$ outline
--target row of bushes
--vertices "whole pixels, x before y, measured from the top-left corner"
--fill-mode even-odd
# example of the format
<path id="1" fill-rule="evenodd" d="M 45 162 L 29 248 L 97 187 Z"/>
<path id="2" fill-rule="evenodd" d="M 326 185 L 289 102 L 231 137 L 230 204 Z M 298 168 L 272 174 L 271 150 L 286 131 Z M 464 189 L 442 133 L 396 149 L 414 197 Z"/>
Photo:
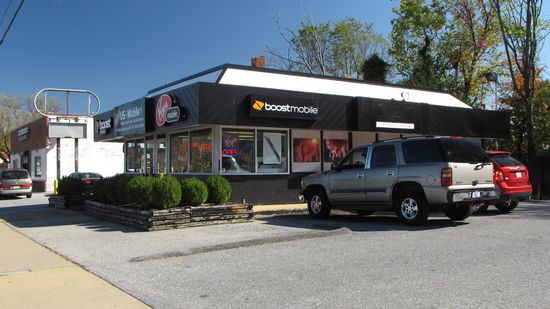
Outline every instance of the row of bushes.
<path id="1" fill-rule="evenodd" d="M 94 185 L 92 198 L 99 202 L 121 205 L 128 204 L 136 204 L 141 205 L 146 208 L 163 209 L 179 206 L 197 206 L 205 203 L 222 204 L 229 200 L 231 193 L 231 188 L 229 182 L 224 177 L 217 175 L 211 175 L 205 182 L 197 178 L 189 178 L 179 181 L 172 176 L 149 177 L 151 176 L 136 176 L 121 174 L 115 176 L 95 181 Z M 81 181 L 68 178 L 63 178 L 59 183 L 58 190 L 58 194 L 66 196 L 71 195 L 81 195 L 84 191 L 84 187 Z"/>

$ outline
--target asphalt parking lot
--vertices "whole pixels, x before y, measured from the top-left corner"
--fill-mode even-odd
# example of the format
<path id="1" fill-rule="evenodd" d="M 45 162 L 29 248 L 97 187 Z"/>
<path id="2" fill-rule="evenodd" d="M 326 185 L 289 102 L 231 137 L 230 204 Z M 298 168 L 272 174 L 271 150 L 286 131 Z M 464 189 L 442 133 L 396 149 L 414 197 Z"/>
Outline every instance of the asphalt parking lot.
<path id="1" fill-rule="evenodd" d="M 493 207 L 486 215 L 472 217 L 464 222 L 453 223 L 440 215 L 433 216 L 425 227 L 402 226 L 395 217 L 388 214 L 360 217 L 342 212 L 325 220 L 314 220 L 302 215 L 267 217 L 243 224 L 209 226 L 157 232 L 144 232 L 93 218 L 79 212 L 47 208 L 44 195 L 35 194 L 32 198 L 0 199 L 0 217 L 29 237 L 64 256 L 154 308 L 317 308 L 321 307 L 352 308 L 550 308 L 550 262 L 550 204 L 547 200 L 522 203 L 513 213 L 500 214 Z"/>

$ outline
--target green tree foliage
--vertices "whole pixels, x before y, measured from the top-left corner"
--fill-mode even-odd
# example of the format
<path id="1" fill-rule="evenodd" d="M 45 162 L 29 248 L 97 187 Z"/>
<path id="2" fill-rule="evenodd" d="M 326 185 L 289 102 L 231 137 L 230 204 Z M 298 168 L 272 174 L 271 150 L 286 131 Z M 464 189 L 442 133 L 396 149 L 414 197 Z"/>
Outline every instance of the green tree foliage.
<path id="1" fill-rule="evenodd" d="M 490 90 L 483 85 L 484 81 L 483 74 L 488 71 L 494 71 L 498 64 L 499 59 L 498 46 L 499 42 L 495 11 L 488 2 L 469 0 L 401 0 L 399 8 L 393 9 L 396 16 L 392 21 L 391 46 L 390 51 L 394 68 L 402 78 L 402 83 L 408 85 L 448 90 L 464 101 L 473 105 L 479 105 Z"/>
<path id="2" fill-rule="evenodd" d="M 287 34 L 280 30 L 281 35 L 288 44 L 287 53 L 280 53 L 267 46 L 267 52 L 273 56 L 281 69 L 325 75 L 353 78 L 360 78 L 362 74 L 362 67 L 366 58 L 374 53 L 381 55 L 387 55 L 387 42 L 383 36 L 375 32 L 373 24 L 367 23 L 362 23 L 352 17 L 334 23 L 328 22 L 316 25 L 309 19 L 301 22 L 301 26 L 297 31 L 287 30 Z"/>
<path id="3" fill-rule="evenodd" d="M 535 154 L 537 146 L 534 139 L 536 106 L 536 91 L 539 65 L 537 65 L 538 57 L 545 39 L 550 29 L 548 20 L 541 19 L 542 0 L 491 0 L 491 4 L 495 8 L 498 18 L 498 23 L 506 57 L 506 64 L 511 80 L 513 95 L 512 99 L 516 104 L 514 113 L 524 113 L 518 117 L 525 119 L 525 137 L 527 145 L 526 156 L 523 151 L 523 135 L 516 136 L 518 155 L 521 159 L 531 159 Z"/>
<path id="4" fill-rule="evenodd" d="M 388 70 L 389 70 L 389 64 L 387 63 L 376 54 L 374 54 L 366 60 L 365 60 L 362 68 L 363 78 L 364 80 L 371 81 L 382 82 L 386 82 Z"/>

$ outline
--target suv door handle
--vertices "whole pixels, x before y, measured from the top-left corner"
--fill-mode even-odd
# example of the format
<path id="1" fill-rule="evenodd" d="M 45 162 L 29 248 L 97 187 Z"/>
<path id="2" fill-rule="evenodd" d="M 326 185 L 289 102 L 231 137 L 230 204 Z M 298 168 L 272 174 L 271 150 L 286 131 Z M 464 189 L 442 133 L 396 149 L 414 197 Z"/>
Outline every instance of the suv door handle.
<path id="1" fill-rule="evenodd" d="M 390 176 L 394 176 L 395 175 L 395 171 L 386 171 L 386 175 Z"/>
<path id="2" fill-rule="evenodd" d="M 360 173 L 356 175 L 357 179 L 363 178 L 364 176 L 364 174 L 362 173 Z"/>

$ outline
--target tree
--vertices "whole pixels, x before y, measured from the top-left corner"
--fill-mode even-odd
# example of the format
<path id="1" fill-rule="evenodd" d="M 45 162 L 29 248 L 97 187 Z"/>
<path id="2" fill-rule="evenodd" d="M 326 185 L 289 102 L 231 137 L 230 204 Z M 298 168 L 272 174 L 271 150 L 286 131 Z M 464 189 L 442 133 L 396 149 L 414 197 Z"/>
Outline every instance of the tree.
<path id="1" fill-rule="evenodd" d="M 515 97 L 518 105 L 523 105 L 522 112 L 518 117 L 524 117 L 527 147 L 527 156 L 523 153 L 522 138 L 517 139 L 518 156 L 522 159 L 528 161 L 532 159 L 536 151 L 535 142 L 533 137 L 534 99 L 536 91 L 537 67 L 537 60 L 544 40 L 548 33 L 548 22 L 540 19 L 542 0 L 492 0 L 491 3 L 495 8 L 506 58 L 506 66 L 509 72 Z"/>
<path id="2" fill-rule="evenodd" d="M 487 89 L 483 85 L 484 80 L 483 73 L 496 70 L 500 57 L 498 50 L 499 37 L 494 9 L 484 1 L 466 0 L 436 0 L 429 2 L 425 0 L 401 0 L 399 8 L 393 9 L 396 16 L 392 21 L 391 46 L 390 51 L 395 69 L 402 77 L 402 84 L 441 89 L 449 91 L 471 105 L 479 105 L 487 93 Z"/>
<path id="3" fill-rule="evenodd" d="M 401 0 L 399 9 L 394 7 L 393 11 L 396 16 L 392 21 L 392 31 L 390 35 L 391 45 L 389 51 L 392 58 L 392 64 L 397 72 L 402 76 L 402 83 L 406 85 L 443 89 L 447 89 L 446 76 L 446 62 L 442 60 L 441 53 L 436 52 L 440 49 L 440 38 L 445 26 L 445 9 L 439 0 L 435 0 L 428 4 L 423 0 Z"/>
<path id="4" fill-rule="evenodd" d="M 12 131 L 18 127 L 40 117 L 40 114 L 35 111 L 34 104 L 34 95 L 27 95 L 22 99 L 7 93 L 0 93 L 0 158 L 5 162 L 10 162 L 11 148 L 11 140 L 10 136 Z M 61 105 L 60 101 L 55 98 L 48 98 L 48 112 L 55 112 L 59 110 Z M 43 97 L 39 97 L 38 106 L 43 106 L 44 102 Z"/>
<path id="5" fill-rule="evenodd" d="M 353 78 L 359 78 L 362 74 L 362 66 L 366 58 L 374 53 L 385 56 L 387 48 L 387 44 L 383 36 L 375 32 L 372 24 L 359 22 L 354 17 L 335 22 L 332 26 L 330 22 L 314 25 L 310 18 L 301 22 L 300 28 L 296 31 L 289 30 L 285 32 L 279 30 L 281 35 L 288 44 L 287 52 L 283 54 L 267 46 L 267 52 L 274 57 L 278 67 L 282 69 L 317 74 Z"/>
<path id="6" fill-rule="evenodd" d="M 365 60 L 362 68 L 363 78 L 364 80 L 382 82 L 386 82 L 387 72 L 388 74 L 389 65 L 375 53 L 370 57 L 366 60 Z"/>

